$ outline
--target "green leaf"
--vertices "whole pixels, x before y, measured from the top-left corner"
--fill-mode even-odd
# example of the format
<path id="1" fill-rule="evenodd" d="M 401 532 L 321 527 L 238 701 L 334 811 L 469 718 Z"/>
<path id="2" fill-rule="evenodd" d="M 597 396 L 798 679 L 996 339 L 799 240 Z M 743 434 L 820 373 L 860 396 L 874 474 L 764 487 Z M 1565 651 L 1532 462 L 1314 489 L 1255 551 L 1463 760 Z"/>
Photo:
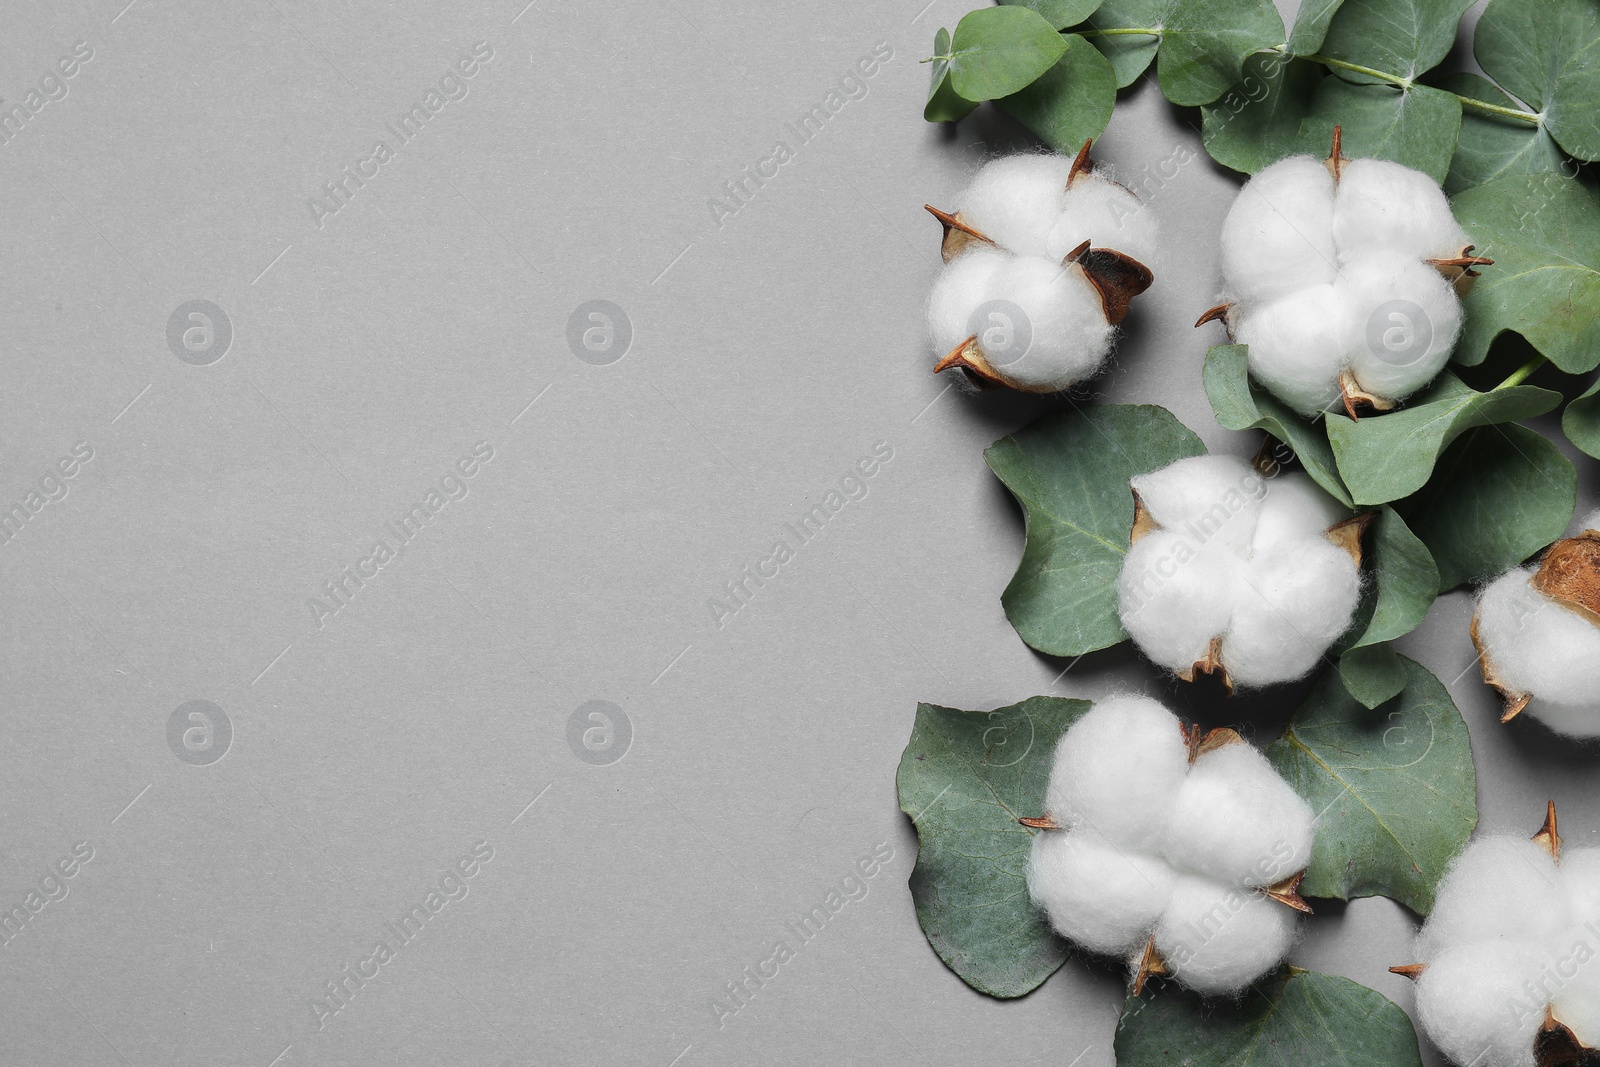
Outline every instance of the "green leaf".
<path id="1" fill-rule="evenodd" d="M 1401 79 L 1413 79 L 1440 64 L 1454 44 L 1460 19 L 1475 0 L 1345 0 L 1332 20 L 1318 54 L 1345 64 L 1373 69 Z M 1380 80 L 1336 65 L 1335 72 L 1347 80 L 1365 82 Z"/>
<path id="2" fill-rule="evenodd" d="M 1248 377 L 1247 345 L 1222 345 L 1212 347 L 1207 353 L 1202 376 L 1204 386 L 1219 425 L 1231 430 L 1262 429 L 1290 447 L 1311 479 L 1349 508 L 1355 506 L 1350 494 L 1336 472 L 1334 456 L 1323 425 L 1305 420 L 1264 389 L 1258 389 Z"/>
<path id="3" fill-rule="evenodd" d="M 1386 84 L 1355 84 L 1338 77 L 1327 77 L 1318 84 L 1298 139 L 1298 149 L 1324 158 L 1330 152 L 1333 126 L 1343 126 L 1343 154 L 1349 158 L 1368 157 L 1392 160 L 1421 171 L 1441 181 L 1446 177 L 1455 148 L 1463 109 L 1453 94 L 1420 85 L 1404 91 Z"/>
<path id="4" fill-rule="evenodd" d="M 1258 982 L 1236 1001 L 1207 1000 L 1177 986 L 1151 984 L 1140 997 L 1128 997 L 1115 1037 L 1115 1061 L 1119 1067 L 1277 1067 L 1307 1065 L 1319 1067 L 1422 1067 L 1415 1029 L 1404 1011 L 1380 994 L 1347 979 L 1290 967 Z"/>
<path id="5" fill-rule="evenodd" d="M 1346 900 L 1370 895 L 1386 895 L 1424 916 L 1432 910 L 1438 882 L 1477 824 L 1476 779 L 1467 727 L 1443 685 L 1421 665 L 1400 656 L 1407 680 L 1398 697 L 1372 711 L 1351 696 L 1336 672 L 1325 672 L 1266 755 L 1282 775 L 1320 814 L 1310 867 L 1300 890 L 1305 896 Z"/>
<path id="6" fill-rule="evenodd" d="M 1400 658 L 1386 642 L 1352 649 L 1342 655 L 1338 662 L 1339 677 L 1346 691 L 1364 707 L 1370 709 L 1376 708 L 1390 700 L 1404 689 L 1407 679 L 1405 668 Z"/>
<path id="7" fill-rule="evenodd" d="M 1592 457 L 1600 458 L 1600 380 L 1597 380 L 1586 392 L 1568 403 L 1562 418 L 1562 428 L 1568 439 L 1583 452 Z"/>
<path id="8" fill-rule="evenodd" d="M 1054 656 L 1077 656 L 1126 639 L 1117 611 L 1117 581 L 1130 541 L 1134 509 L 1130 479 L 1206 451 L 1200 440 L 1164 408 L 1146 405 L 1102 405 L 1076 411 L 1047 415 L 1018 432 L 999 440 L 984 453 L 989 466 L 1020 502 L 1025 518 L 1025 546 L 1017 571 L 1001 597 L 1007 616 L 1022 639 L 1034 649 Z"/>
<path id="9" fill-rule="evenodd" d="M 1519 333 L 1563 371 L 1582 374 L 1600 365 L 1600 200 L 1578 180 L 1548 174 L 1504 177 L 1456 195 L 1451 204 L 1458 220 L 1477 245 L 1477 253 L 1494 259 L 1463 300 L 1467 320 L 1454 359 L 1469 366 L 1482 361 L 1495 337 L 1505 329 Z"/>
<path id="10" fill-rule="evenodd" d="M 1365 583 L 1355 619 L 1336 647 L 1340 652 L 1339 673 L 1347 691 L 1366 707 L 1374 708 L 1394 697 L 1405 685 L 1405 673 L 1389 642 L 1415 629 L 1423 621 L 1439 590 L 1439 572 L 1427 548 L 1390 506 L 1386 505 L 1377 511 L 1364 539 L 1367 549 L 1363 563 L 1371 579 Z"/>
<path id="11" fill-rule="evenodd" d="M 1327 414 L 1326 429 L 1340 474 L 1357 505 L 1379 504 L 1409 496 L 1427 483 L 1440 454 L 1456 437 L 1476 426 L 1511 422 L 1549 412 L 1561 402 L 1561 394 L 1534 386 L 1518 386 L 1481 393 L 1468 387 L 1446 371 L 1425 391 L 1400 410 L 1355 421 L 1341 414 Z"/>
<path id="12" fill-rule="evenodd" d="M 1211 103 L 1241 79 L 1243 61 L 1252 54 L 1285 44 L 1285 27 L 1271 0 L 1208 0 L 1202 4 L 1189 0 L 1105 0 L 1082 32 L 1107 54 L 1117 74 L 1119 87 L 1127 86 L 1144 71 L 1159 51 L 1158 79 L 1165 97 L 1182 107 Z"/>
<path id="13" fill-rule="evenodd" d="M 963 99 L 955 91 L 951 83 L 949 54 L 951 38 L 948 30 L 941 28 L 936 32 L 930 89 L 924 112 L 925 120 L 931 122 L 953 122 L 962 119 L 978 106 L 976 102 Z"/>
<path id="14" fill-rule="evenodd" d="M 1303 0 L 1300 7 L 1287 43 L 1287 50 L 1294 55 L 1308 55 L 1318 52 L 1325 39 L 1332 19 L 1344 0 Z"/>
<path id="15" fill-rule="evenodd" d="M 1359 636 L 1348 646 L 1352 649 L 1375 646 L 1402 637 L 1420 625 L 1439 592 L 1440 577 L 1437 565 L 1427 547 L 1391 506 L 1385 504 L 1377 513 L 1365 536 L 1375 593 L 1373 610 Z"/>
<path id="16" fill-rule="evenodd" d="M 1452 194 L 1506 175 L 1559 172 L 1566 159 L 1546 130 L 1538 126 L 1464 107 L 1457 148 L 1444 184 L 1446 191 Z M 1486 80 L 1470 72 L 1457 72 L 1440 79 L 1439 88 L 1492 105 L 1520 110 L 1517 102 Z"/>
<path id="17" fill-rule="evenodd" d="M 909 882 L 919 922 L 940 959 L 972 987 L 995 997 L 1023 996 L 1044 982 L 1064 961 L 1068 950 L 1028 898 L 1025 870 L 1033 832 L 1017 823 L 1018 818 L 1043 814 L 1046 786 L 1058 738 L 1091 707 L 1090 701 L 1036 697 L 992 712 L 973 712 L 921 704 L 896 777 L 900 805 L 917 828 L 920 852 Z"/>
<path id="18" fill-rule="evenodd" d="M 1545 128 L 1566 151 L 1583 160 L 1600 159 L 1600 66 L 1594 58 L 1600 46 L 1600 10 L 1592 0 L 1491 0 L 1475 29 L 1474 52 L 1480 65 L 1499 85 L 1544 115 Z"/>
<path id="19" fill-rule="evenodd" d="M 999 107 L 1026 126 L 1047 145 L 1060 152 L 1075 153 L 1087 139 L 1099 137 L 1109 122 L 1115 102 L 1117 87 L 1111 65 L 1100 52 L 1078 35 L 1063 35 L 1067 50 L 1057 64 L 1021 92 L 997 101 Z"/>
<path id="20" fill-rule="evenodd" d="M 1100 6 L 1101 0 L 999 0 L 1002 5 L 1022 6 L 1033 9 L 1046 19 L 1055 29 L 1061 30 L 1084 21 Z"/>
<path id="21" fill-rule="evenodd" d="M 1480 428 L 1463 435 L 1439 460 L 1438 469 L 1426 488 L 1397 507 L 1413 530 L 1427 545 L 1439 568 L 1441 590 L 1495 577 L 1527 559 L 1563 535 L 1575 509 L 1576 470 L 1544 435 L 1515 424 Z"/>
<path id="22" fill-rule="evenodd" d="M 1244 64 L 1242 80 L 1214 103 L 1202 107 L 1202 139 L 1208 154 L 1225 166 L 1251 175 L 1296 151 L 1300 127 L 1307 114 L 1313 91 L 1325 76 L 1322 68 L 1310 61 L 1291 59 L 1270 52 L 1251 56 Z"/>
<path id="23" fill-rule="evenodd" d="M 1011 95 L 1026 87 L 1055 65 L 1067 48 L 1058 31 L 1042 16 L 1028 7 L 1008 6 L 976 9 L 964 16 L 957 25 L 949 55 L 949 68 L 952 87 L 958 95 L 969 101 L 991 100 Z"/>

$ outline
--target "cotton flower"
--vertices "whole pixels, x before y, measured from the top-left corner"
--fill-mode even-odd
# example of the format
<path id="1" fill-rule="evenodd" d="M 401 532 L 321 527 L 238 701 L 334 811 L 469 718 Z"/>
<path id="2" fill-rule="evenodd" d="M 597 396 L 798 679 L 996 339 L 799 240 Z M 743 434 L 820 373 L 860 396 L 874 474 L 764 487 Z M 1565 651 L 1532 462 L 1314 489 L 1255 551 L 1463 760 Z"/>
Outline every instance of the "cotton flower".
<path id="1" fill-rule="evenodd" d="M 1505 722 L 1525 712 L 1560 734 L 1584 738 L 1600 737 L 1600 593 L 1600 513 L 1590 514 L 1582 535 L 1554 543 L 1537 566 L 1517 568 L 1497 578 L 1480 593 L 1471 634 L 1480 654 L 1480 666 L 1484 681 L 1500 691 L 1506 703 Z"/>
<path id="2" fill-rule="evenodd" d="M 1149 659 L 1191 682 L 1198 673 L 1219 674 L 1225 685 L 1253 687 L 1291 681 L 1309 672 L 1350 624 L 1360 598 L 1360 538 L 1365 519 L 1355 519 L 1302 473 L 1283 474 L 1269 481 L 1246 462 L 1232 457 L 1207 455 L 1185 459 L 1131 480 L 1137 510 L 1132 542 L 1119 578 L 1119 617 L 1133 640 Z"/>
<path id="3" fill-rule="evenodd" d="M 1133 193 L 1091 169 L 1088 142 L 1074 161 L 1056 154 L 1026 153 L 993 160 L 977 174 L 954 215 L 928 207 L 946 228 L 942 250 L 946 265 L 933 286 L 928 305 L 929 332 L 935 350 L 944 356 L 934 370 L 959 369 L 976 380 L 1034 392 L 1054 392 L 1097 373 L 1110 353 L 1114 332 L 1125 316 L 1129 301 L 1152 283 L 1146 263 L 1155 252 L 1155 220 Z"/>
<path id="4" fill-rule="evenodd" d="M 1220 249 L 1227 300 L 1199 320 L 1225 319 L 1231 338 L 1248 346 L 1250 371 L 1259 382 L 1302 414 L 1314 415 L 1341 403 L 1353 419 L 1362 406 L 1383 411 L 1430 382 L 1443 367 L 1459 338 L 1463 315 L 1458 293 L 1489 260 L 1470 255 L 1473 246 L 1454 218 L 1440 186 L 1423 173 L 1383 159 L 1343 160 L 1336 128 L 1333 153 L 1326 162 L 1309 156 L 1288 157 L 1259 172 L 1244 186 L 1224 222 Z"/>
<path id="5" fill-rule="evenodd" d="M 1028 867 L 1029 895 L 1060 935 L 1090 951 L 1126 960 L 1137 992 L 1151 975 L 1165 974 L 1204 994 L 1235 994 L 1283 960 L 1295 937 L 1298 911 L 1309 911 L 1296 891 L 1312 850 L 1314 819 L 1309 805 L 1282 780 L 1263 755 L 1231 731 L 1189 732 L 1169 710 L 1147 697 L 1122 696 L 1100 702 L 1068 730 L 1058 744 L 1046 793 L 1047 816 L 1022 820 L 1036 829 Z"/>
<path id="6" fill-rule="evenodd" d="M 1475 842 L 1455 861 L 1440 884 L 1436 905 L 1417 940 L 1418 964 L 1393 969 L 1416 979 L 1417 1014 L 1425 1034 L 1460 1067 L 1535 1067 L 1537 1047 L 1567 1052 L 1600 1047 L 1600 849 L 1562 849 L 1553 802 L 1544 828 L 1532 841 L 1511 837 L 1487 837 Z M 1575 1059 L 1551 1058 L 1549 1062 L 1579 1062 Z"/>

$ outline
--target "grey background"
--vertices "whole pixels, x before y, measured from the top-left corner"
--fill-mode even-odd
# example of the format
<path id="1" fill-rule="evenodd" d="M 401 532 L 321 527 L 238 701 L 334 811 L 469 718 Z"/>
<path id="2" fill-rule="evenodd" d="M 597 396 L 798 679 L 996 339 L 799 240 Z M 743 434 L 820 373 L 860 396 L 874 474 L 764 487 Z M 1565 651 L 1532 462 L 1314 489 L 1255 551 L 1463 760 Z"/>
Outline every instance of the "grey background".
<path id="1" fill-rule="evenodd" d="M 1020 554 L 1020 517 L 980 456 L 990 441 L 1063 401 L 960 395 L 929 374 L 921 306 L 939 258 L 923 201 L 948 206 L 986 152 L 1023 139 L 987 106 L 952 132 L 920 121 L 932 35 L 971 7 L 966 0 L 761 6 L 717 0 L 431 4 L 100 0 L 5 5 L 0 94 L 11 107 L 81 39 L 95 54 L 0 154 L 0 502 L 19 499 L 80 440 L 95 456 L 1 553 L 0 903 L 12 908 L 81 840 L 95 855 L 0 953 L 0 1060 L 27 1064 L 738 1063 L 1109 1064 L 1121 983 L 1108 968 L 1072 961 L 1035 995 L 1007 1004 L 976 995 L 944 968 L 920 934 L 905 885 L 916 851 L 892 781 L 917 700 L 987 709 L 1040 692 L 1092 697 L 1130 687 L 1168 696 L 1182 713 L 1271 737 L 1303 685 L 1218 705 L 1179 692 L 1125 650 L 1062 663 L 1029 652 L 1004 620 L 998 597 Z M 1193 122 L 1145 81 L 1125 94 L 1096 155 L 1134 185 L 1181 151 L 1191 159 L 1149 195 L 1170 236 L 1116 363 L 1091 399 L 1164 403 L 1214 448 L 1247 455 L 1257 440 L 1216 426 L 1197 378 L 1209 335 L 1189 327 L 1216 292 L 1215 236 L 1238 181 L 1203 157 Z M 1547 796 L 1563 804 L 1569 841 L 1594 840 L 1593 762 L 1527 724 L 1503 729 L 1471 663 L 1468 597 L 1452 594 L 1403 648 L 1447 681 L 1473 729 L 1486 828 L 1531 833 Z M 1407 961 L 1412 918 L 1385 900 L 1326 908 L 1293 958 L 1411 1001 L 1388 965 Z M 895 455 L 827 528 L 720 629 L 706 603 L 881 440 Z M 495 851 L 455 900 L 320 1029 L 308 1004 L 480 839 Z M 482 440 L 495 456 L 415 540 L 319 627 L 306 603 Z M 319 230 L 306 205 L 479 40 L 495 58 Z M 710 1004 L 883 841 L 895 858 L 746 1008 L 720 1026 Z M 619 362 L 591 366 L 566 347 L 568 313 L 597 298 L 626 309 L 634 340 Z M 168 315 L 196 298 L 224 308 L 235 334 L 223 359 L 193 367 L 167 349 Z M 631 749 L 607 766 L 581 760 L 568 745 L 568 716 L 589 700 L 615 701 L 632 723 Z M 223 759 L 194 766 L 167 747 L 168 717 L 197 698 L 222 707 L 234 733 Z M 809 144 L 786 130 L 880 41 L 894 56 Z M 720 227 L 706 202 L 782 138 L 795 155 Z"/>

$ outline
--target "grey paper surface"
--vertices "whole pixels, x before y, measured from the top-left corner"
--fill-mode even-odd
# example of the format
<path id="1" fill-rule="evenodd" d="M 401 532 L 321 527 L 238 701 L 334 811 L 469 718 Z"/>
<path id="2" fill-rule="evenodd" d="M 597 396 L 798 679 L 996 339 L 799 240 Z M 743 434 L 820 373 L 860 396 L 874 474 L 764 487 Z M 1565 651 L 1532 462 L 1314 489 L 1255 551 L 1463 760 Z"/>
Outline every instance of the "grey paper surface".
<path id="1" fill-rule="evenodd" d="M 1304 687 L 1216 705 L 1180 693 L 1125 649 L 1066 664 L 1030 653 L 1006 623 L 998 598 L 1021 552 L 1020 517 L 980 455 L 991 441 L 1062 402 L 960 394 L 930 374 L 921 313 L 939 236 L 922 203 L 949 204 L 988 150 L 1023 141 L 986 106 L 954 131 L 921 123 L 931 37 L 970 6 L 950 1 L 746 6 L 722 0 L 425 4 L 101 0 L 10 5 L 0 37 L 0 110 L 39 102 L 0 149 L 0 502 L 41 501 L 1 551 L 0 904 L 41 903 L 0 951 L 0 1061 L 19 1064 L 246 1065 L 469 1063 L 1108 1065 L 1121 994 L 1113 972 L 1075 960 L 1027 999 L 1001 1004 L 968 990 L 924 942 L 906 886 L 917 848 L 892 780 L 918 701 L 985 709 L 1043 692 L 1086 697 L 1141 688 L 1214 725 L 1242 720 L 1269 739 Z M 1216 235 L 1238 181 L 1202 155 L 1194 122 L 1145 83 L 1127 92 L 1096 154 L 1162 212 L 1168 252 L 1095 399 L 1164 403 L 1217 450 L 1249 454 L 1257 439 L 1220 430 L 1198 384 L 1208 334 L 1190 328 L 1216 291 Z M 1453 594 L 1402 647 L 1448 682 L 1474 732 L 1486 828 L 1530 833 L 1553 796 L 1572 842 L 1595 839 L 1594 765 L 1529 726 L 1503 729 L 1471 663 L 1468 597 Z M 1410 917 L 1386 900 L 1326 908 L 1294 959 L 1370 984 L 1405 1005 Z M 777 972 L 735 1013 L 726 988 L 781 955 Z M 847 903 L 807 937 L 792 925 L 838 890 Z M 816 531 L 794 531 L 835 490 L 847 499 Z"/>

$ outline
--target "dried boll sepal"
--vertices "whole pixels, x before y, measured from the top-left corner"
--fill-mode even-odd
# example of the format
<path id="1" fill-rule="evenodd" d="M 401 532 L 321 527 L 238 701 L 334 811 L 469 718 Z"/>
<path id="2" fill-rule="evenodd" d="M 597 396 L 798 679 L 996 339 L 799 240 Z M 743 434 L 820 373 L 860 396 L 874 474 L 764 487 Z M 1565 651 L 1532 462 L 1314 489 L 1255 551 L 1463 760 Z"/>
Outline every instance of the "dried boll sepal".
<path id="1" fill-rule="evenodd" d="M 1202 314 L 1195 325 L 1221 320 L 1233 342 L 1248 345 L 1251 375 L 1305 416 L 1340 408 L 1354 420 L 1366 412 L 1385 412 L 1433 379 L 1446 362 L 1461 330 L 1460 296 L 1490 259 L 1472 255 L 1474 246 L 1455 221 L 1442 190 L 1429 176 L 1383 159 L 1346 159 L 1341 152 L 1342 131 L 1336 126 L 1328 159 L 1291 156 L 1261 171 L 1245 185 L 1224 223 L 1222 268 L 1230 298 Z"/>
<path id="2" fill-rule="evenodd" d="M 1433 914 L 1419 935 L 1418 949 L 1425 962 L 1389 968 L 1417 983 L 1418 1016 L 1424 1031 L 1455 1063 L 1487 1067 L 1600 1065 L 1600 979 L 1591 945 L 1600 911 L 1600 850 L 1564 849 L 1553 800 L 1540 830 L 1531 839 L 1485 838 L 1472 843 L 1446 873 Z"/>
<path id="3" fill-rule="evenodd" d="M 1559 733 L 1580 737 L 1600 737 L 1600 698 L 1595 697 L 1594 680 L 1600 672 L 1600 530 L 1600 511 L 1588 518 L 1584 532 L 1552 544 L 1536 566 L 1515 569 L 1491 581 L 1480 594 L 1469 632 L 1479 657 L 1480 672 L 1485 683 L 1498 691 L 1504 706 L 1503 723 L 1527 714 Z"/>
<path id="4" fill-rule="evenodd" d="M 1153 283 L 1153 274 L 1143 261 L 1155 248 L 1153 219 L 1133 193 L 1094 171 L 1087 141 L 1074 161 L 1056 155 L 1022 154 L 997 159 L 983 168 L 969 187 L 961 209 L 952 213 L 925 204 L 944 229 L 940 251 L 946 265 L 930 293 L 928 312 L 931 341 L 941 356 L 933 371 L 957 370 L 978 388 L 1003 387 L 1037 393 L 1054 393 L 1096 373 L 1109 355 L 1114 334 L 1127 315 L 1131 301 Z"/>

